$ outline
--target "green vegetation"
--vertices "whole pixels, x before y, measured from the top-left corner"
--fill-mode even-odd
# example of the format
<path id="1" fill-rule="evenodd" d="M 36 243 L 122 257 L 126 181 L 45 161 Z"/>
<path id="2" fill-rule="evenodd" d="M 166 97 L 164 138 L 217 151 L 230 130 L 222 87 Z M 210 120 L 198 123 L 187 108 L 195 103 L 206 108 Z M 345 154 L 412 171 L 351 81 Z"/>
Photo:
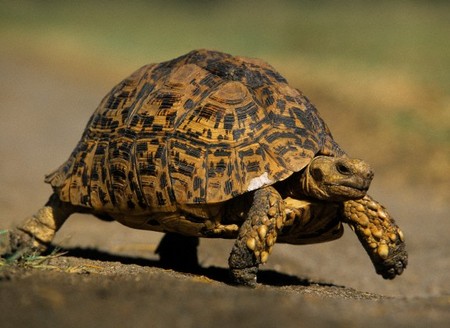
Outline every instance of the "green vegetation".
<path id="1" fill-rule="evenodd" d="M 252 56 L 287 58 L 297 57 L 319 61 L 364 67 L 384 66 L 403 70 L 430 82 L 442 84 L 450 82 L 450 77 L 443 65 L 450 62 L 450 48 L 448 44 L 448 33 L 450 26 L 448 15 L 450 7 L 446 2 L 426 1 L 381 1 L 375 2 L 349 1 L 171 1 L 156 1 L 2 1 L 0 16 L 1 35 L 6 36 L 15 36 L 17 42 L 26 42 L 29 46 L 57 48 L 67 46 L 71 50 L 77 49 L 84 53 L 109 58 L 147 61 L 160 60 L 200 47 L 214 48 Z"/>
<path id="2" fill-rule="evenodd" d="M 30 269 L 53 270 L 58 270 L 59 266 L 54 265 L 50 264 L 51 260 L 65 255 L 66 254 L 56 249 L 48 255 L 43 255 L 33 252 L 18 252 L 7 258 L 0 257 L 0 271 L 3 269 L 7 269 L 12 266 Z"/>
<path id="3" fill-rule="evenodd" d="M 25 54 L 31 58 L 44 58 L 48 61 L 59 62 L 62 68 L 110 69 L 116 72 L 115 78 L 119 79 L 141 65 L 173 58 L 196 48 L 210 48 L 237 54 L 263 58 L 272 64 L 295 85 L 299 86 L 317 105 L 337 138 L 350 153 L 359 154 L 388 174 L 400 166 L 410 180 L 422 179 L 434 184 L 441 183 L 446 191 L 450 183 L 450 55 L 449 36 L 450 26 L 450 3 L 446 1 L 350 1 L 216 1 L 212 0 L 110 1 L 0 1 L 0 37 L 2 41 L 1 53 Z M 376 145 L 377 152 L 367 151 L 367 145 Z"/>

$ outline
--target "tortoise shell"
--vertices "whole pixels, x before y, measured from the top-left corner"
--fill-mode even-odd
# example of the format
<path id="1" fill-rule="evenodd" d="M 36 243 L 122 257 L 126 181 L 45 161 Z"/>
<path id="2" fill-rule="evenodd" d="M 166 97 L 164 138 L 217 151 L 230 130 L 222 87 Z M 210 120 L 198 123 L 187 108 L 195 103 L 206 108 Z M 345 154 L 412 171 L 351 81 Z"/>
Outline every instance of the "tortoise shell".
<path id="1" fill-rule="evenodd" d="M 170 61 L 144 66 L 113 88 L 102 101 L 90 119 L 82 137 L 67 162 L 45 178 L 63 201 L 100 211 L 136 213 L 172 211 L 179 204 L 206 204 L 223 202 L 242 194 L 285 179 L 295 172 L 302 170 L 316 154 L 343 155 L 342 151 L 334 141 L 327 127 L 312 104 L 301 92 L 289 86 L 286 80 L 272 67 L 264 61 L 235 56 L 215 51 L 197 50 Z"/>

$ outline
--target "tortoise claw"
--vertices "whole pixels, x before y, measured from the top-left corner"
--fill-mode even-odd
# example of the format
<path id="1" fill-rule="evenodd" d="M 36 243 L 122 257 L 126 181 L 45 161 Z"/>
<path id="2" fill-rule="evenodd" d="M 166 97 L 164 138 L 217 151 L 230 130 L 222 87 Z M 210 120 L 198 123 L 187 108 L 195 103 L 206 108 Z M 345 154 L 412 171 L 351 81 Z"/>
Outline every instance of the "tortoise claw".
<path id="1" fill-rule="evenodd" d="M 391 251 L 392 255 L 389 255 L 387 259 L 383 261 L 378 262 L 374 260 L 374 265 L 377 273 L 381 275 L 385 279 L 389 279 L 389 280 L 393 279 L 397 276 L 402 274 L 408 263 L 408 257 L 407 253 L 405 249 L 405 245 L 406 244 L 402 243 L 398 245 L 399 247 Z"/>

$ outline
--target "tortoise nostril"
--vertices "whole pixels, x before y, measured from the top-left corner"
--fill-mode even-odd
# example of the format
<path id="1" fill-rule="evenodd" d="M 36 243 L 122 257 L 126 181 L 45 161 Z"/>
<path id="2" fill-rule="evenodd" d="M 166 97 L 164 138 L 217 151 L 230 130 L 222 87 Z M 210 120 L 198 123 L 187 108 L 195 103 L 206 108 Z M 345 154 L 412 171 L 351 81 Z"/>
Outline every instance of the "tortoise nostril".
<path id="1" fill-rule="evenodd" d="M 362 177 L 363 177 L 369 180 L 372 180 L 373 176 L 374 178 L 374 173 L 372 169 L 369 167 L 367 167 L 363 172 Z"/>

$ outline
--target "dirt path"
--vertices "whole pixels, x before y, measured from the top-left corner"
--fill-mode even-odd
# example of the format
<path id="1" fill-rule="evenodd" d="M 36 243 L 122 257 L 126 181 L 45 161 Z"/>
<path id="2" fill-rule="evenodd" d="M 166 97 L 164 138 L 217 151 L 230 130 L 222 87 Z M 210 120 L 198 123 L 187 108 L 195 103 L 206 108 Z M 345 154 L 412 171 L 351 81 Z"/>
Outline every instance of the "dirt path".
<path id="1" fill-rule="evenodd" d="M 2 327 L 94 326 L 99 327 L 151 327 L 254 326 L 259 325 L 297 327 L 302 325 L 318 327 L 341 326 L 445 326 L 450 324 L 450 286 L 447 275 L 450 270 L 449 207 L 434 207 L 428 192 L 419 186 L 413 190 L 383 188 L 383 181 L 375 181 L 371 192 L 390 209 L 406 234 L 411 264 L 402 276 L 393 281 L 385 281 L 376 275 L 367 257 L 353 234 L 348 230 L 342 239 L 332 243 L 300 247 L 279 245 L 260 275 L 260 286 L 255 290 L 233 287 L 227 284 L 226 261 L 231 245 L 229 241 L 206 240 L 201 242 L 200 259 L 204 270 L 195 274 L 176 272 L 160 268 L 152 251 L 162 235 L 128 229 L 115 223 L 100 222 L 88 216 L 75 215 L 59 233 L 56 243 L 69 250 L 69 255 L 52 260 L 46 269 L 5 269 L 1 271 L 0 290 L 0 314 Z M 46 201 L 51 189 L 42 182 L 43 175 L 60 165 L 67 157 L 77 141 L 88 118 L 102 97 L 116 81 L 94 82 L 89 76 L 73 78 L 55 67 L 3 56 L 0 60 L 0 155 L 0 227 L 8 227 L 33 212 Z"/>
<path id="2" fill-rule="evenodd" d="M 59 259 L 61 267 L 79 267 L 79 273 L 47 271 L 16 272 L 13 279 L 1 282 L 2 288 L 0 292 L 2 327 L 46 327 L 50 325 L 56 327 L 122 327 L 202 327 L 219 326 L 251 327 L 261 325 L 267 327 L 294 327 L 303 326 L 326 327 L 334 326 L 343 327 L 359 326 L 374 327 L 383 325 L 400 327 L 443 326 L 450 321 L 448 310 L 448 297 L 423 298 L 419 299 L 387 298 L 379 295 L 362 292 L 346 287 L 307 282 L 273 271 L 262 271 L 261 286 L 254 290 L 232 287 L 222 282 L 226 269 L 208 269 L 200 275 L 184 274 L 155 267 L 153 262 L 148 266 L 93 260 L 66 257 Z M 276 285 L 283 280 L 282 286 Z"/>

